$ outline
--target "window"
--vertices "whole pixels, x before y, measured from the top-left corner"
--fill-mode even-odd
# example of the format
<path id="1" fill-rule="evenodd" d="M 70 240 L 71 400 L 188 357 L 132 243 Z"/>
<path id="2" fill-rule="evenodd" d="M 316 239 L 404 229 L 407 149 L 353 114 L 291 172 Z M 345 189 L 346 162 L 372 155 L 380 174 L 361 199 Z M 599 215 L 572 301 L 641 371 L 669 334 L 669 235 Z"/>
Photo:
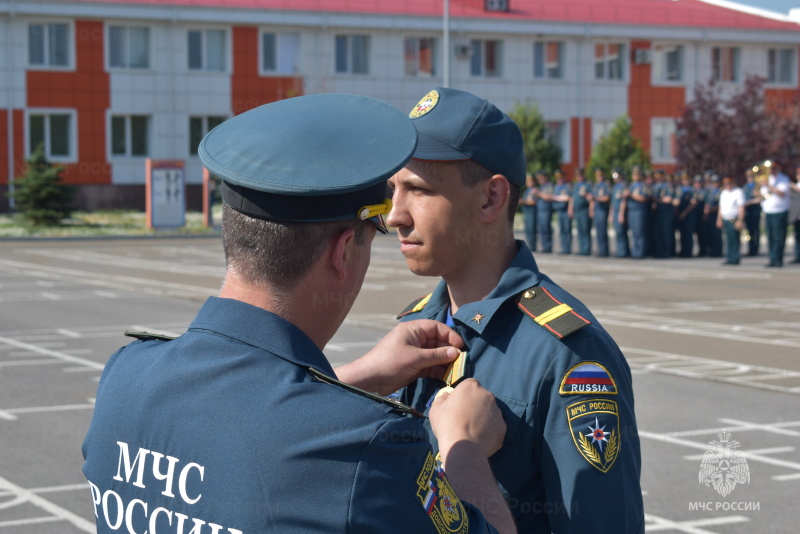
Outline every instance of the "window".
<path id="1" fill-rule="evenodd" d="M 208 116 L 204 117 L 190 117 L 189 122 L 189 136 L 190 142 L 189 151 L 191 155 L 197 155 L 200 142 L 206 133 L 214 128 L 226 120 L 226 117 L 222 116 Z"/>
<path id="2" fill-rule="evenodd" d="M 222 71 L 226 71 L 226 32 L 223 30 L 190 30 L 188 33 L 188 68 L 191 70 Z"/>
<path id="3" fill-rule="evenodd" d="M 299 44 L 300 38 L 299 34 L 293 33 L 263 33 L 261 40 L 261 69 L 263 73 L 286 74 L 296 74 L 299 70 Z"/>
<path id="4" fill-rule="evenodd" d="M 502 74 L 502 41 L 498 40 L 471 40 L 472 53 L 471 60 L 471 76 L 494 77 L 500 77 Z"/>
<path id="5" fill-rule="evenodd" d="M 653 68 L 654 80 L 662 82 L 678 82 L 683 80 L 683 45 L 656 45 L 653 50 Z"/>
<path id="6" fill-rule="evenodd" d="M 564 75 L 563 62 L 564 64 L 563 51 L 564 47 L 562 42 L 554 41 L 543 41 L 534 43 L 534 78 L 557 79 L 561 79 Z"/>
<path id="7" fill-rule="evenodd" d="M 434 60 L 435 54 L 435 39 L 431 38 L 418 38 L 406 38 L 404 41 L 404 69 L 405 75 L 412 76 L 434 76 L 436 72 Z"/>
<path id="8" fill-rule="evenodd" d="M 30 66 L 55 67 L 68 67 L 70 59 L 70 26 L 65 23 L 33 23 L 28 26 L 28 58 Z"/>
<path id="9" fill-rule="evenodd" d="M 727 82 L 735 82 L 739 81 L 740 48 L 736 47 L 712 47 L 712 79 L 716 81 Z"/>
<path id="10" fill-rule="evenodd" d="M 548 139 L 562 150 L 562 161 L 565 161 L 565 157 L 568 153 L 566 123 L 563 121 L 546 121 L 546 134 Z"/>
<path id="11" fill-rule="evenodd" d="M 150 30 L 146 27 L 109 26 L 108 33 L 108 63 L 110 68 L 149 69 L 150 41 Z"/>
<path id="12" fill-rule="evenodd" d="M 113 156 L 149 156 L 149 124 L 150 120 L 149 116 L 137 115 L 129 116 L 112 116 L 111 121 L 111 152 Z"/>
<path id="13" fill-rule="evenodd" d="M 654 119 L 652 123 L 652 133 L 651 154 L 654 162 L 665 163 L 674 162 L 676 153 L 675 136 L 676 127 L 674 119 Z"/>
<path id="14" fill-rule="evenodd" d="M 623 80 L 625 76 L 624 69 L 627 48 L 625 44 L 615 43 L 597 43 L 595 46 L 595 79 L 602 80 Z"/>
<path id="15" fill-rule="evenodd" d="M 782 84 L 794 84 L 795 74 L 795 49 L 791 48 L 784 48 L 780 49 L 768 49 L 768 71 L 767 80 L 769 83 Z"/>
<path id="16" fill-rule="evenodd" d="M 604 136 L 606 136 L 612 129 L 615 123 L 615 120 L 600 120 L 594 119 L 592 122 L 592 146 L 596 146 Z"/>
<path id="17" fill-rule="evenodd" d="M 28 115 L 28 154 L 32 153 L 41 145 L 44 149 L 45 157 L 56 160 L 72 159 L 75 153 L 74 146 L 74 113 L 69 112 L 51 113 L 37 113 L 33 112 Z"/>
<path id="18" fill-rule="evenodd" d="M 337 35 L 335 38 L 335 73 L 362 74 L 369 74 L 369 36 L 363 35 Z"/>

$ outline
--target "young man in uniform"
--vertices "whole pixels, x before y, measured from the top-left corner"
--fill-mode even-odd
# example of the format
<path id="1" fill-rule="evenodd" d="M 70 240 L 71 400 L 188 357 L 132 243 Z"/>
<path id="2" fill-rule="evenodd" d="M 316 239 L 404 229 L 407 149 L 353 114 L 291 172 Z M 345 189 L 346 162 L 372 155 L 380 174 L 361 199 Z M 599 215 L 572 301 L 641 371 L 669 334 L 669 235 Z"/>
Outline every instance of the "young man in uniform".
<path id="1" fill-rule="evenodd" d="M 487 101 L 468 93 L 449 89 L 437 89 L 427 94 L 410 114 L 420 137 L 412 160 L 388 182 L 393 192 L 393 207 L 386 222 L 396 227 L 402 252 L 412 273 L 443 278 L 433 293 L 411 304 L 401 315 L 402 320 L 428 318 L 450 325 L 464 338 L 466 349 L 443 380 L 422 379 L 402 390 L 400 398 L 423 411 L 438 388 L 458 383 L 460 377 L 475 377 L 496 396 L 508 426 L 503 448 L 489 460 L 521 533 L 644 532 L 644 519 L 640 481 L 640 448 L 634 412 L 630 370 L 617 345 L 582 303 L 540 272 L 525 242 L 513 240 L 512 215 L 526 174 L 520 131 L 510 118 Z"/>
<path id="2" fill-rule="evenodd" d="M 321 351 L 342 323 L 358 293 L 369 264 L 371 242 L 377 230 L 386 231 L 381 216 L 389 210 L 385 180 L 401 168 L 415 150 L 416 133 L 408 118 L 391 106 L 367 97 L 328 94 L 301 97 L 269 104 L 234 117 L 208 133 L 198 148 L 203 164 L 222 180 L 223 228 L 226 271 L 219 298 L 208 299 L 186 333 L 172 340 L 146 334 L 111 357 L 101 377 L 93 420 L 82 448 L 99 534 L 118 531 L 124 522 L 126 532 L 190 532 L 219 534 L 371 532 L 493 532 L 487 517 L 503 532 L 515 532 L 513 521 L 492 476 L 487 459 L 501 444 L 505 426 L 491 395 L 473 380 L 436 399 L 430 411 L 430 423 L 439 438 L 442 467 L 437 466 L 418 413 L 369 391 L 388 394 L 401 384 L 429 372 L 423 368 L 455 358 L 444 356 L 458 337 L 430 321 L 392 332 L 369 354 L 334 371 Z M 487 516 L 458 497 L 477 502 Z"/>

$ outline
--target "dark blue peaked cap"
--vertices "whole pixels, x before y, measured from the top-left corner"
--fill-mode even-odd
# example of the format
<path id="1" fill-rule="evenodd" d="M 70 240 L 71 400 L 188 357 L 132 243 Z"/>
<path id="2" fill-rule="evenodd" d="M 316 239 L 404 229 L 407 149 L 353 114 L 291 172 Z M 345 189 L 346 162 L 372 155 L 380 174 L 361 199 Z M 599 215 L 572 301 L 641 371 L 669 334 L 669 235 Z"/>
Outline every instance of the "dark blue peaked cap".
<path id="1" fill-rule="evenodd" d="M 198 153 L 205 167 L 222 180 L 221 198 L 231 207 L 247 215 L 262 219 L 291 222 L 317 222 L 356 219 L 370 219 L 384 232 L 381 216 L 391 210 L 391 203 L 386 197 L 386 181 L 406 164 L 416 147 L 417 134 L 409 118 L 392 106 L 373 98 L 342 94 L 321 94 L 297 97 L 260 106 L 232 118 L 213 129 L 200 142 Z"/>
<path id="2" fill-rule="evenodd" d="M 504 175 L 511 183 L 521 186 L 525 183 L 526 173 L 521 132 L 513 120 L 488 101 L 467 92 L 445 88 L 436 88 L 425 95 L 409 114 L 418 132 L 419 140 L 413 159 L 434 161 L 447 161 L 471 159 L 494 173 Z"/>

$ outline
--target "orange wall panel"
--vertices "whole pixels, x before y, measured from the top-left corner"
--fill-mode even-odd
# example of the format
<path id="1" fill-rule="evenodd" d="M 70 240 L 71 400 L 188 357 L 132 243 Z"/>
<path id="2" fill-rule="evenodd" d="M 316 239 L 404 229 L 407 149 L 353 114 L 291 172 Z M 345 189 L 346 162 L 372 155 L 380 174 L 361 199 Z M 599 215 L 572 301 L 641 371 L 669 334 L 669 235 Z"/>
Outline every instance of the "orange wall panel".
<path id="1" fill-rule="evenodd" d="M 679 117 L 686 103 L 686 87 L 667 87 L 653 86 L 651 82 L 651 64 L 637 64 L 631 61 L 631 78 L 628 90 L 629 113 L 632 125 L 632 134 L 639 139 L 646 150 L 650 151 L 650 120 L 655 117 Z M 635 56 L 635 51 L 639 49 L 650 49 L 651 45 L 649 41 L 631 41 L 631 58 Z"/>
<path id="2" fill-rule="evenodd" d="M 302 77 L 286 76 L 259 76 L 258 53 L 259 48 L 258 37 L 258 29 L 253 27 L 233 27 L 233 74 L 231 78 L 232 111 L 235 115 L 264 104 L 304 94 Z"/>
<path id="3" fill-rule="evenodd" d="M 76 70 L 72 72 L 27 71 L 27 105 L 32 108 L 62 108 L 75 109 L 77 113 L 77 128 L 78 163 L 66 165 L 62 176 L 65 183 L 78 185 L 83 184 L 111 184 L 111 169 L 107 161 L 105 135 L 106 130 L 105 112 L 110 105 L 110 79 L 104 68 L 103 54 L 104 50 L 103 23 L 99 21 L 79 21 L 75 25 L 75 48 Z"/>

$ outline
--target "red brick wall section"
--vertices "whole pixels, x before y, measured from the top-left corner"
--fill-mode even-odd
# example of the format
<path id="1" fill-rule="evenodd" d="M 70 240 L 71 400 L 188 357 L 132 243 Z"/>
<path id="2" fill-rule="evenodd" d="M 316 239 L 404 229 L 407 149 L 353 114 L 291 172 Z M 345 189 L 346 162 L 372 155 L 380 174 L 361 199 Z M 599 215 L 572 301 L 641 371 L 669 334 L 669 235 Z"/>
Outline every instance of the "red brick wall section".
<path id="1" fill-rule="evenodd" d="M 639 139 L 646 150 L 650 151 L 650 120 L 655 117 L 679 117 L 686 103 L 686 87 L 667 87 L 653 86 L 651 82 L 651 64 L 636 64 L 633 60 L 636 49 L 650 49 L 651 45 L 649 41 L 631 41 L 631 79 L 628 91 L 629 114 L 631 121 L 633 135 Z"/>
<path id="2" fill-rule="evenodd" d="M 7 121 L 8 113 L 6 109 L 0 109 L 0 185 L 8 184 L 9 180 L 8 171 L 8 125 Z M 3 205 L 3 199 L 0 197 L 0 205 Z"/>
<path id="3" fill-rule="evenodd" d="M 104 46 L 103 23 L 99 21 L 79 21 L 75 23 L 76 72 L 27 71 L 28 104 L 30 108 L 69 108 L 77 110 L 77 130 L 78 164 L 67 164 L 62 175 L 65 183 L 78 185 L 87 184 L 111 184 L 111 168 L 107 162 L 106 147 L 106 128 L 105 111 L 110 105 L 110 84 L 109 77 L 104 68 Z M 19 146 L 25 146 L 21 128 L 14 130 L 17 134 L 15 141 Z"/>
<path id="4" fill-rule="evenodd" d="M 257 28 L 251 27 L 233 27 L 233 74 L 231 78 L 232 111 L 235 115 L 264 104 L 303 94 L 303 77 L 285 76 L 259 76 L 259 33 Z"/>
<path id="5" fill-rule="evenodd" d="M 7 110 L 0 110 L 0 117 L 2 117 L 2 123 L 0 123 L 0 166 L 0 184 L 8 184 L 9 180 L 20 176 L 25 171 L 25 160 L 23 139 L 22 135 L 23 129 L 24 117 L 23 110 L 13 110 L 12 119 L 13 123 L 12 126 L 14 133 L 14 165 L 11 178 L 8 175 L 8 139 L 7 116 Z"/>

